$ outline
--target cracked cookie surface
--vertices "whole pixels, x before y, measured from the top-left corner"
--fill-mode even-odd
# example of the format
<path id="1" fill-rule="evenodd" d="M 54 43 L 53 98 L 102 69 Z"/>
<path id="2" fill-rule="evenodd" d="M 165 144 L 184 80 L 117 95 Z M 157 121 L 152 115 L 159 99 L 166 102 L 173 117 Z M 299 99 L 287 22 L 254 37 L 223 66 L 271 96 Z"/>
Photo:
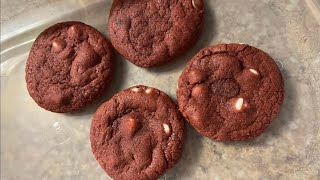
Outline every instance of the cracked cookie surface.
<path id="1" fill-rule="evenodd" d="M 178 110 L 177 105 L 164 93 L 154 88 L 143 86 L 135 86 L 122 91 L 115 95 L 108 101 L 100 106 L 95 113 L 91 124 L 90 137 L 92 151 L 102 168 L 106 171 L 108 175 L 115 179 L 156 179 L 163 175 L 165 171 L 173 166 L 181 157 L 185 136 L 185 125 L 182 116 Z"/>
<path id="2" fill-rule="evenodd" d="M 102 35 L 92 27 L 79 22 L 64 22 L 52 26 L 41 33 L 37 38 L 31 48 L 26 67 L 26 81 L 28 90 L 30 95 L 40 107 L 55 112 L 68 112 L 75 111 L 87 105 L 96 99 L 102 92 L 111 79 L 112 72 L 111 51 L 110 46 Z"/>
<path id="3" fill-rule="evenodd" d="M 194 44 L 198 37 L 202 28 L 204 19 L 204 9 L 203 0 L 162 0 L 158 1 L 154 0 L 114 0 L 109 16 L 108 27 L 108 33 L 115 49 L 127 59 L 136 65 L 142 67 L 150 67 L 163 64 L 170 60 L 174 57 L 181 54 L 190 48 Z"/>
<path id="4" fill-rule="evenodd" d="M 243 44 L 222 44 L 209 47 L 203 49 L 189 61 L 181 75 L 178 82 L 177 95 L 179 108 L 183 115 L 199 133 L 210 138 L 221 141 L 236 140 L 247 140 L 259 136 L 269 125 L 279 112 L 284 98 L 284 83 L 279 69 L 273 59 L 266 53 L 256 48 Z"/>

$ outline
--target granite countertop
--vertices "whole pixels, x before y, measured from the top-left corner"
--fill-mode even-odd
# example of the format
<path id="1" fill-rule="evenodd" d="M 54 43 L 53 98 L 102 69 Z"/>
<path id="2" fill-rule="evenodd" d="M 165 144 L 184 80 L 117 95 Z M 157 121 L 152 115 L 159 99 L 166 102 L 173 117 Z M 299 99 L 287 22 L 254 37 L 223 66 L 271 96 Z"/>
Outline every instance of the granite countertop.
<path id="1" fill-rule="evenodd" d="M 136 84 L 142 84 L 158 88 L 169 94 L 172 98 L 176 99 L 175 92 L 178 78 L 188 60 L 203 47 L 220 43 L 238 42 L 253 45 L 267 52 L 279 63 L 285 82 L 286 95 L 281 113 L 262 136 L 248 142 L 231 142 L 225 143 L 213 141 L 198 134 L 188 124 L 188 136 L 183 157 L 177 165 L 166 173 L 162 179 L 320 179 L 320 81 L 320 14 L 315 2 L 320 2 L 316 0 L 236 0 L 206 0 L 206 20 L 204 32 L 195 46 L 186 54 L 180 57 L 174 62 L 159 68 L 144 69 L 138 68 L 117 55 L 116 62 L 116 77 L 108 92 L 96 103 L 80 113 L 64 114 L 51 113 L 39 108 L 29 96 L 25 87 L 24 74 L 25 61 L 34 38 L 47 27 L 56 22 L 70 20 L 79 20 L 91 25 L 104 33 L 111 1 L 95 0 L 1 0 L 1 179 L 109 179 L 92 156 L 89 139 L 89 132 L 92 115 L 96 108 L 118 91 Z"/>

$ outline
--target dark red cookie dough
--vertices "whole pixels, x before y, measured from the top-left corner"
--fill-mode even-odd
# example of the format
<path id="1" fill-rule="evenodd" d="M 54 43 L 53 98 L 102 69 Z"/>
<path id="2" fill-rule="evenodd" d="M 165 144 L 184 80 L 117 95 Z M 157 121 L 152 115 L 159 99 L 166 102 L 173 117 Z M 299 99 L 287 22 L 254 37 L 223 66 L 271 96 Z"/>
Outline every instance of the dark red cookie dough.
<path id="1" fill-rule="evenodd" d="M 170 60 L 174 57 L 188 50 L 196 41 L 202 28 L 204 19 L 204 9 L 203 0 L 168 0 L 164 1 L 148 0 L 114 0 L 109 17 L 108 26 L 108 31 L 111 41 L 111 42 L 117 51 L 134 64 L 141 67 L 150 67 L 163 64 Z"/>
<path id="2" fill-rule="evenodd" d="M 154 88 L 143 86 L 136 86 L 120 92 L 98 108 L 94 115 L 91 125 L 90 136 L 92 151 L 99 163 L 109 176 L 115 179 L 136 179 L 134 180 L 156 179 L 163 175 L 165 171 L 173 166 L 180 158 L 182 153 L 185 136 L 185 125 L 177 106 L 166 94 Z"/>
<path id="3" fill-rule="evenodd" d="M 261 50 L 244 44 L 222 44 L 205 48 L 189 61 L 182 74 L 179 79 L 177 93 L 180 110 L 184 116 L 199 133 L 210 138 L 221 141 L 236 140 L 246 140 L 260 135 L 269 125 L 279 112 L 284 96 L 284 83 L 280 72 L 274 60 L 267 54 Z"/>
<path id="4" fill-rule="evenodd" d="M 111 55 L 112 53 L 109 45 L 101 33 L 92 27 L 79 22 L 64 22 L 52 26 L 40 34 L 35 41 L 32 47 L 27 61 L 26 70 L 26 77 L 27 87 L 30 95 L 39 106 L 50 111 L 57 112 L 69 112 L 77 110 L 85 106 L 95 100 L 102 92 L 111 79 L 112 69 Z"/>

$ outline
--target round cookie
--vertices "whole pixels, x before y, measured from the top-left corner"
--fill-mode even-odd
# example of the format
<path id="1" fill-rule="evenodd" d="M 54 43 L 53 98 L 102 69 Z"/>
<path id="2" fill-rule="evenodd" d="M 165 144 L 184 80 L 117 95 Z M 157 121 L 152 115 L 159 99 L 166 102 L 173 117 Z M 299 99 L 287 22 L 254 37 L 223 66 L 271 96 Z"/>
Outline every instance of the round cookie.
<path id="1" fill-rule="evenodd" d="M 194 44 L 198 37 L 203 26 L 204 16 L 204 7 L 203 0 L 171 0 L 167 1 L 147 0 L 132 1 L 124 0 L 115 0 L 113 2 L 109 17 L 108 26 L 108 32 L 111 42 L 117 51 L 127 59 L 136 65 L 142 67 L 148 67 L 157 66 L 165 63 L 186 51 Z"/>
<path id="2" fill-rule="evenodd" d="M 269 125 L 279 112 L 284 98 L 284 83 L 279 69 L 273 59 L 263 51 L 245 44 L 222 44 L 209 47 L 203 49 L 189 61 L 181 75 L 178 82 L 177 96 L 180 110 L 184 116 L 199 133 L 210 138 L 221 141 L 240 140 L 247 140 L 259 136 Z"/>
<path id="3" fill-rule="evenodd" d="M 94 28 L 80 22 L 64 22 L 52 26 L 41 33 L 35 41 L 30 51 L 26 66 L 26 81 L 28 90 L 30 95 L 40 107 L 53 112 L 68 112 L 75 111 L 87 105 L 96 99 L 103 91 L 111 79 L 112 71 L 112 63 L 111 58 L 112 52 L 108 43 L 101 33 Z"/>
<path id="4" fill-rule="evenodd" d="M 165 171 L 175 165 L 182 155 L 183 146 L 185 138 L 185 124 L 176 104 L 164 93 L 154 88 L 143 86 L 136 86 L 122 91 L 115 95 L 108 101 L 101 105 L 95 113 L 91 124 L 90 137 L 92 152 L 102 168 L 106 171 L 108 175 L 115 179 L 156 179 L 163 175 Z"/>

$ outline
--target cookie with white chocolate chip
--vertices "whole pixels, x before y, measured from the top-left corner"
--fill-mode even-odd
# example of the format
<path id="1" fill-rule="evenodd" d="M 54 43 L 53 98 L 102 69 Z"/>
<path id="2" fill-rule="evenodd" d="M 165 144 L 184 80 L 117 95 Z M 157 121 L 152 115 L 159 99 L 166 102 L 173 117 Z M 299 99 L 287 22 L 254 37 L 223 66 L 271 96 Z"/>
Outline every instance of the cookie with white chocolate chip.
<path id="1" fill-rule="evenodd" d="M 110 100 L 101 105 L 95 113 L 91 124 L 90 137 L 92 152 L 99 163 L 109 176 L 115 179 L 156 179 L 165 173 L 165 171 L 175 165 L 181 157 L 186 133 L 185 124 L 176 104 L 172 101 L 168 95 L 154 88 L 139 85 L 122 91 L 113 96 Z"/>
<path id="2" fill-rule="evenodd" d="M 111 9 L 108 22 L 108 31 L 111 42 L 118 52 L 131 62 L 138 66 L 147 68 L 161 65 L 175 59 L 173 58 L 185 52 L 193 45 L 194 45 L 199 36 L 204 24 L 204 4 L 203 0 L 168 0 L 164 1 L 150 0 L 114 0 Z"/>
<path id="3" fill-rule="evenodd" d="M 210 138 L 221 141 L 246 140 L 256 137 L 263 133 L 279 112 L 284 98 L 284 83 L 279 69 L 274 61 L 268 54 L 257 48 L 244 44 L 222 44 L 204 48 L 189 61 L 181 75 L 178 82 L 177 95 L 180 110 L 184 116 L 199 133 Z"/>
<path id="4" fill-rule="evenodd" d="M 111 56 L 112 52 L 110 46 L 102 34 L 92 27 L 79 22 L 64 22 L 51 26 L 40 34 L 35 41 L 30 51 L 26 67 L 26 77 L 27 87 L 30 95 L 39 106 L 50 111 L 57 112 L 68 112 L 75 111 L 87 105 L 95 100 L 104 90 L 111 79 L 112 71 L 112 65 Z"/>

